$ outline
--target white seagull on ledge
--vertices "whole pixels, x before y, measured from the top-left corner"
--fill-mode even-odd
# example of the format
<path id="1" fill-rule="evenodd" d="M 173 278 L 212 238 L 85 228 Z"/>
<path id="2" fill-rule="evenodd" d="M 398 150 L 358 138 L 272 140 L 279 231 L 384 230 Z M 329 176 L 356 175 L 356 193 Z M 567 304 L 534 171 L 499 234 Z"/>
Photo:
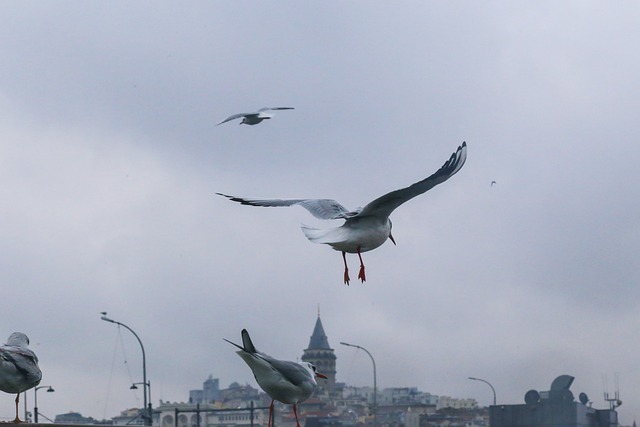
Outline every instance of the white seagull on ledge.
<path id="1" fill-rule="evenodd" d="M 12 423 L 22 423 L 18 416 L 19 394 L 36 386 L 40 383 L 42 374 L 38 366 L 38 359 L 33 351 L 28 348 L 29 340 L 25 334 L 20 332 L 14 332 L 8 339 L 6 345 L 0 346 L 0 390 L 17 395 L 15 400 L 16 408 L 16 416 Z"/>
<path id="2" fill-rule="evenodd" d="M 227 118 L 216 125 L 216 126 L 241 117 L 244 119 L 238 124 L 256 125 L 266 119 L 270 119 L 274 116 L 266 111 L 279 110 L 288 110 L 295 109 L 292 107 L 265 107 L 260 109 L 256 112 L 250 113 L 241 113 L 232 115 Z"/>
<path id="3" fill-rule="evenodd" d="M 241 346 L 226 339 L 223 339 L 240 349 L 237 353 L 247 364 L 251 369 L 258 384 L 272 399 L 270 406 L 268 427 L 270 427 L 275 399 L 286 404 L 292 404 L 297 427 L 300 427 L 296 405 L 309 398 L 317 386 L 316 377 L 327 379 L 326 376 L 318 372 L 313 364 L 306 362 L 300 363 L 278 360 L 258 351 L 253 344 L 246 329 L 242 329 L 241 333 L 243 345 Z"/>
<path id="4" fill-rule="evenodd" d="M 315 243 L 327 244 L 337 251 L 341 251 L 344 263 L 344 283 L 348 285 L 350 281 L 346 259 L 346 253 L 357 253 L 360 261 L 360 268 L 358 277 L 363 283 L 366 279 L 364 264 L 360 253 L 372 250 L 380 246 L 389 238 L 395 245 L 394 239 L 391 233 L 392 224 L 389 218 L 390 214 L 399 206 L 411 199 L 446 181 L 460 170 L 466 161 L 467 145 L 464 141 L 439 170 L 430 176 L 405 188 L 390 192 L 374 200 L 361 209 L 350 211 L 334 200 L 328 199 L 251 199 L 231 196 L 220 193 L 216 194 L 226 197 L 233 201 L 246 205 L 262 207 L 284 207 L 299 205 L 306 209 L 316 218 L 328 220 L 333 219 L 344 219 L 345 223 L 339 227 L 324 229 L 317 229 L 303 225 L 302 230 L 308 239 Z"/>

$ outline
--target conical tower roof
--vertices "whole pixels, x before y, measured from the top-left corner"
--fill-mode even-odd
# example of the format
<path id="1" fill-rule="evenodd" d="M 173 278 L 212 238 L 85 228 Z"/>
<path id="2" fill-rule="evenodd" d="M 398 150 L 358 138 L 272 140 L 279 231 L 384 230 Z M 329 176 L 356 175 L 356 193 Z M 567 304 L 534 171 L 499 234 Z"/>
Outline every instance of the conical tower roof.
<path id="1" fill-rule="evenodd" d="M 325 333 L 320 317 L 318 316 L 307 350 L 324 350 L 331 349 L 328 342 L 328 339 Z"/>

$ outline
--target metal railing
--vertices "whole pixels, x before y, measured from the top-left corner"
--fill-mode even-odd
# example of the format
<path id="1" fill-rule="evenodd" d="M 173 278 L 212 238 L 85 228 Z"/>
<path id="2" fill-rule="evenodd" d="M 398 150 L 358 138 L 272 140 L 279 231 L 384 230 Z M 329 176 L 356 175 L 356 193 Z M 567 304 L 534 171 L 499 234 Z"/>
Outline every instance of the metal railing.
<path id="1" fill-rule="evenodd" d="M 195 409 L 189 409 L 175 408 L 174 413 L 174 427 L 178 427 L 178 415 L 181 413 L 196 413 L 196 427 L 201 427 L 200 413 L 209 413 L 250 412 L 250 426 L 253 427 L 255 417 L 254 412 L 258 410 L 269 410 L 269 407 L 256 407 L 253 401 L 251 401 L 250 407 L 246 408 L 213 409 L 201 409 L 199 403 L 197 404 Z M 272 415 L 271 426 L 275 427 L 275 407 Z M 187 427 L 191 427 L 191 424 L 187 424 Z"/>

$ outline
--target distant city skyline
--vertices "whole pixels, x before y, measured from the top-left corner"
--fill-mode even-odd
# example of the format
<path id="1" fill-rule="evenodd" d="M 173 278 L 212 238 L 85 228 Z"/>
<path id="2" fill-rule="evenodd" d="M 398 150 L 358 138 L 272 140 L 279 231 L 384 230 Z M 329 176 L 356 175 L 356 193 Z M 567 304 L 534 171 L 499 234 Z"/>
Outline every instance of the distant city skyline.
<path id="1" fill-rule="evenodd" d="M 325 332 L 319 310 L 307 347 L 303 349 L 301 359 L 315 363 L 323 367 L 328 374 L 329 380 L 320 384 L 313 396 L 317 397 L 321 394 L 325 400 L 336 399 L 341 400 L 364 399 L 371 405 L 374 385 L 362 386 L 353 386 L 336 380 L 338 372 L 337 365 L 337 358 Z M 267 397 L 257 384 L 246 384 L 242 385 L 237 381 L 230 381 L 228 388 L 220 389 L 220 379 L 211 374 L 203 381 L 201 389 L 191 389 L 185 400 L 172 402 L 159 400 L 154 403 L 154 412 L 160 407 L 173 407 L 177 405 L 182 408 L 187 408 L 191 405 L 200 404 L 222 404 L 224 408 L 224 401 L 231 395 L 236 395 L 236 400 L 231 407 L 247 405 L 252 401 L 257 401 L 261 399 L 268 401 Z M 474 409 L 479 407 L 475 398 L 442 396 L 421 390 L 414 386 L 398 386 L 378 389 L 378 405 L 393 405 L 399 402 L 410 402 L 414 405 L 419 404 L 429 405 L 438 410 L 445 408 Z M 59 422 L 68 423 L 87 422 L 91 420 L 102 421 L 91 417 L 86 417 L 77 411 L 64 414 L 57 414 L 55 418 L 59 418 Z M 115 422 L 129 422 L 138 416 L 138 408 L 123 408 L 118 415 L 112 418 Z M 285 406 L 282 410 L 286 413 L 290 411 Z M 339 390 L 336 395 L 335 386 L 339 386 Z M 217 400 L 224 395 L 223 401 Z M 45 414 L 44 419 L 50 419 Z M 26 409 L 31 412 L 31 407 Z"/>

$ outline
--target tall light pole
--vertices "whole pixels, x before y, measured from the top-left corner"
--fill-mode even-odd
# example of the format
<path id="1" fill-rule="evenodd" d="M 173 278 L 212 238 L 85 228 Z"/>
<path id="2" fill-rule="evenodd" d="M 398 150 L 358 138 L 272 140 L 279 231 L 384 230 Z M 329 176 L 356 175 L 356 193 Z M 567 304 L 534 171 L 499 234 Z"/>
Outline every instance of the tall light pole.
<path id="1" fill-rule="evenodd" d="M 47 392 L 52 392 L 56 391 L 51 387 L 53 386 L 38 386 L 34 388 L 34 423 L 38 424 L 38 416 L 37 397 L 37 393 L 38 389 L 47 388 Z"/>
<path id="2" fill-rule="evenodd" d="M 493 406 L 497 405 L 496 404 L 496 393 L 494 387 L 487 381 L 483 379 L 473 377 L 469 377 L 467 378 L 471 380 L 480 381 L 485 383 L 488 385 L 489 385 L 492 390 L 493 394 Z"/>
<path id="3" fill-rule="evenodd" d="M 375 361 L 372 355 L 368 350 L 361 346 L 347 343 L 345 342 L 340 342 L 341 345 L 357 348 L 362 350 L 368 354 L 371 359 L 373 366 L 373 387 L 374 391 L 373 398 L 373 407 L 374 423 L 374 427 L 377 427 L 377 379 L 376 366 Z"/>
<path id="4" fill-rule="evenodd" d="M 144 406 L 143 411 L 144 421 L 144 425 L 148 426 L 152 425 L 151 420 L 152 422 L 151 412 L 147 405 L 148 400 L 147 395 L 147 385 L 150 391 L 150 385 L 147 380 L 146 371 L 146 357 L 144 347 L 138 335 L 131 328 L 124 324 L 120 322 L 111 319 L 106 316 L 106 312 L 102 314 L 101 319 L 102 320 L 113 323 L 123 327 L 130 331 L 135 337 L 139 343 L 142 351 L 143 377 L 143 383 L 146 385 L 143 390 L 143 394 Z"/>

